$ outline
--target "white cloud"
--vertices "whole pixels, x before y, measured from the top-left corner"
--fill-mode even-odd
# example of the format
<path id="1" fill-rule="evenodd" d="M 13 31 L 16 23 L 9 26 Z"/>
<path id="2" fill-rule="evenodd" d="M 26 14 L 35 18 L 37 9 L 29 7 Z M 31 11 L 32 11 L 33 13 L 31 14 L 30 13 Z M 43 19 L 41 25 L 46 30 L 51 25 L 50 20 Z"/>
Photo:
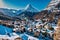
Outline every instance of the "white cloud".
<path id="1" fill-rule="evenodd" d="M 6 8 L 11 9 L 9 8 L 14 9 L 18 9 L 16 10 L 20 9 L 24 9 L 22 8 L 16 8 L 9 6 L 2 1 L 4 0 L 0 0 L 0 8 Z"/>
<path id="2" fill-rule="evenodd" d="M 0 8 L 3 8 L 4 6 L 4 4 L 2 0 L 0 0 Z"/>

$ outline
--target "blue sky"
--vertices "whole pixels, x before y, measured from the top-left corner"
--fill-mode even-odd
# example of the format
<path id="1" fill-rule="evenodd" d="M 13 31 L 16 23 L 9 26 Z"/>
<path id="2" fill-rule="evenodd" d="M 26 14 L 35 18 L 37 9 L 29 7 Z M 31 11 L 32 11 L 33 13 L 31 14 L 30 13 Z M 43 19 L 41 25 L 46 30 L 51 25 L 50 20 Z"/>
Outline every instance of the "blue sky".
<path id="1" fill-rule="evenodd" d="M 1 4 L 3 1 L 3 6 L 10 8 L 18 9 L 22 9 L 26 7 L 27 4 L 31 4 L 32 5 L 38 9 L 41 10 L 45 8 L 46 6 L 47 8 L 47 6 L 51 0 L 2 0 Z"/>

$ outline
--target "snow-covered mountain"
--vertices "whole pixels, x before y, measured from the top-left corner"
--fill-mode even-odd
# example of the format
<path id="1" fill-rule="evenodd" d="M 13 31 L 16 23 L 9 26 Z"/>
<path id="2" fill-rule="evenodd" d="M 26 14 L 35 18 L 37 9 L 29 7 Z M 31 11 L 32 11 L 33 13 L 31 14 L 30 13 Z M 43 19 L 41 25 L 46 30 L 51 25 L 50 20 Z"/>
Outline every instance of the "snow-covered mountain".
<path id="1" fill-rule="evenodd" d="M 31 17 L 37 13 L 39 12 L 39 10 L 31 5 L 32 4 L 28 4 L 24 9 L 20 10 L 11 9 L 5 8 L 0 8 L 0 12 L 4 13 L 2 14 L 13 18 L 22 18 L 22 14 L 24 18 L 26 15 L 27 17 Z"/>
<path id="2" fill-rule="evenodd" d="M 26 11 L 33 12 L 39 12 L 39 10 L 30 4 L 28 4 L 25 8 L 24 10 Z"/>
<path id="3" fill-rule="evenodd" d="M 3 12 L 5 15 L 14 16 L 21 13 L 22 12 L 26 11 L 29 12 L 39 12 L 39 10 L 34 7 L 30 4 L 29 4 L 22 10 L 18 10 L 5 8 L 0 8 L 0 12 Z"/>
<path id="4" fill-rule="evenodd" d="M 36 14 L 40 11 L 39 10 L 31 5 L 32 4 L 28 4 L 22 11 L 20 10 L 19 9 L 17 17 L 22 19 L 23 18 L 27 17 L 31 18 Z"/>
<path id="5" fill-rule="evenodd" d="M 24 9 L 20 10 L 17 11 L 16 14 L 21 14 L 23 12 L 39 12 L 39 10 L 30 4 L 28 4 Z"/>

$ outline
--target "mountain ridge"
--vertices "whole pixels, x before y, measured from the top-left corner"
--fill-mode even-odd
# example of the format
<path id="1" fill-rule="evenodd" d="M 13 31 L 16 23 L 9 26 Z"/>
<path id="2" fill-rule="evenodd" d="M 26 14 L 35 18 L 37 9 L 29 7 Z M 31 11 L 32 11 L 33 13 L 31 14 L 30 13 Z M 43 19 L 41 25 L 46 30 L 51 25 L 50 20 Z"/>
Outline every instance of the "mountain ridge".
<path id="1" fill-rule="evenodd" d="M 20 18 L 21 15 L 25 14 L 24 18 L 25 16 L 29 17 L 33 17 L 32 16 L 36 14 L 34 13 L 40 12 L 36 9 L 34 9 L 36 8 L 29 4 L 22 10 L 18 10 L 5 8 L 0 8 L 0 12 L 4 13 L 3 14 L 12 18 Z"/>

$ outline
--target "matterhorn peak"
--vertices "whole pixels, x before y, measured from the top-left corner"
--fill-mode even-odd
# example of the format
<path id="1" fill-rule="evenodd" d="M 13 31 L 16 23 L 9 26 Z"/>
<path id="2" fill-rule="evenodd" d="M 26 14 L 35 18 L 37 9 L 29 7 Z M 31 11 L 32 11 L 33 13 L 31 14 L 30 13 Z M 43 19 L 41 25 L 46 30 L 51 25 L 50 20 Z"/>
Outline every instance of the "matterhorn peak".
<path id="1" fill-rule="evenodd" d="M 30 4 L 29 4 L 25 7 L 25 11 L 35 12 L 39 12 L 39 10 Z"/>
<path id="2" fill-rule="evenodd" d="M 28 4 L 25 9 L 30 8 L 33 6 L 30 4 Z"/>

